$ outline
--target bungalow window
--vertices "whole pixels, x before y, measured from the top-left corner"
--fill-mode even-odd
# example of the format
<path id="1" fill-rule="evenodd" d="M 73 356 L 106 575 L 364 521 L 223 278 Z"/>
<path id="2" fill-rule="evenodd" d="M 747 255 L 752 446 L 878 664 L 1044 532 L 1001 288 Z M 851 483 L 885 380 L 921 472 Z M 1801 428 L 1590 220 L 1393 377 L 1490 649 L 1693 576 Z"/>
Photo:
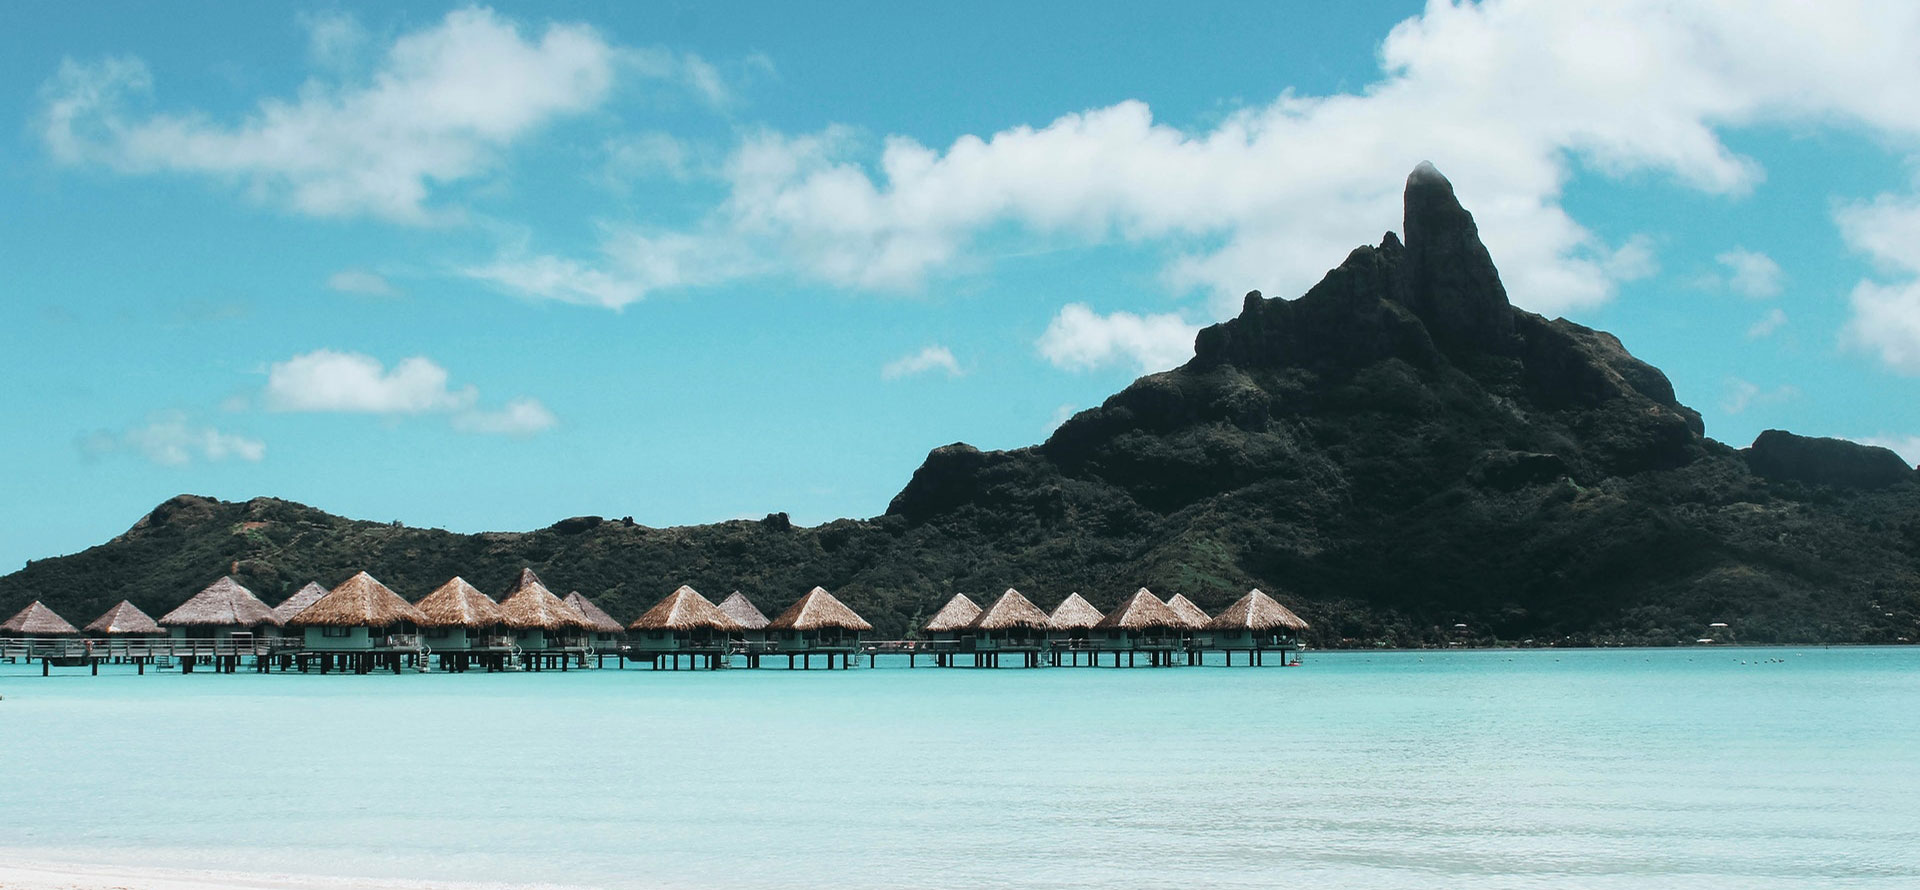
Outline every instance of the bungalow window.
<path id="1" fill-rule="evenodd" d="M 345 638 L 351 636 L 351 629 L 346 627 L 324 626 L 322 629 L 322 636 L 328 638 Z"/>
<path id="2" fill-rule="evenodd" d="M 442 627 L 432 628 L 426 630 L 426 637 L 434 639 L 447 639 L 450 635 L 450 629 Z"/>

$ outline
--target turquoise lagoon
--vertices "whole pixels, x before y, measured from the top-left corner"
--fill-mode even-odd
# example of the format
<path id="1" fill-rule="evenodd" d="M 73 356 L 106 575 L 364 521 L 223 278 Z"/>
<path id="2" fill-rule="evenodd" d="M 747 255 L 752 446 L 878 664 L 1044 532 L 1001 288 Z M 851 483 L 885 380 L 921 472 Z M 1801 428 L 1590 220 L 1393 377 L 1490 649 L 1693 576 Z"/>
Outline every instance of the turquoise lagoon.
<path id="1" fill-rule="evenodd" d="M 238 675 L 155 673 L 0 667 L 0 857 L 230 871 L 620 887 L 1116 887 L 1920 887 L 1920 649 L 1739 649 L 1309 653 L 1302 668 L 907 669 L 904 661 L 848 671 L 583 671 L 501 675 Z"/>

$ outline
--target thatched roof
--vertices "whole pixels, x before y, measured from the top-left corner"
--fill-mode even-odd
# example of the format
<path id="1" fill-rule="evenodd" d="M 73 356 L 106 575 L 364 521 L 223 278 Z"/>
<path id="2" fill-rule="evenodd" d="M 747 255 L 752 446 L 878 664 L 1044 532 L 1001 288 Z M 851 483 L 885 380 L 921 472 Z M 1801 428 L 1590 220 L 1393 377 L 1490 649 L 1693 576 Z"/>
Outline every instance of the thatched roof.
<path id="1" fill-rule="evenodd" d="M 1130 596 L 1098 623 L 1096 627 L 1107 629 L 1116 628 L 1130 630 L 1138 630 L 1154 628 L 1177 628 L 1185 626 L 1180 618 L 1144 586 Z"/>
<path id="2" fill-rule="evenodd" d="M 573 607 L 589 620 L 593 631 L 604 633 L 620 633 L 625 629 L 620 623 L 577 591 L 572 591 L 562 601 Z"/>
<path id="3" fill-rule="evenodd" d="M 1267 594 L 1256 588 L 1231 605 L 1208 624 L 1209 629 L 1224 630 L 1247 629 L 1260 632 L 1282 629 L 1297 631 L 1307 629 L 1310 625 L 1305 621 Z"/>
<path id="4" fill-rule="evenodd" d="M 1071 594 L 1060 603 L 1049 617 L 1048 625 L 1051 630 L 1072 630 L 1092 628 L 1098 625 L 1104 616 L 1077 592 Z"/>
<path id="5" fill-rule="evenodd" d="M 873 626 L 823 588 L 816 586 L 768 624 L 768 628 L 774 630 L 786 630 L 809 631 L 832 628 L 856 631 L 871 631 Z"/>
<path id="6" fill-rule="evenodd" d="M 329 590 L 315 582 L 309 582 L 273 609 L 275 617 L 283 624 L 326 595 Z"/>
<path id="7" fill-rule="evenodd" d="M 422 625 L 426 615 L 367 573 L 362 570 L 336 587 L 325 596 L 287 622 L 289 626 L 365 627 L 373 628 L 389 627 L 406 622 Z"/>
<path id="8" fill-rule="evenodd" d="M 0 631 L 30 636 L 78 635 L 80 631 L 40 601 L 35 600 L 5 622 L 0 624 Z"/>
<path id="9" fill-rule="evenodd" d="M 980 615 L 983 610 L 973 601 L 963 594 L 956 594 L 924 625 L 924 631 L 930 633 L 952 632 L 963 628 Z"/>
<path id="10" fill-rule="evenodd" d="M 554 630 L 591 628 L 591 622 L 582 614 L 550 591 L 529 567 L 522 571 L 514 590 L 501 601 L 504 625 L 512 628 Z"/>
<path id="11" fill-rule="evenodd" d="M 1181 621 L 1183 626 L 1189 629 L 1202 629 L 1211 621 L 1211 616 L 1182 594 L 1176 594 L 1166 601 L 1167 606 Z"/>
<path id="12" fill-rule="evenodd" d="M 1048 622 L 1048 615 L 1015 589 L 1009 588 L 997 600 L 970 623 L 971 629 L 992 631 L 1019 628 L 1046 629 Z"/>
<path id="13" fill-rule="evenodd" d="M 765 629 L 770 622 L 741 592 L 735 591 L 718 605 L 719 609 L 726 613 L 746 630 L 755 631 Z"/>
<path id="14" fill-rule="evenodd" d="M 458 627 L 472 629 L 495 627 L 503 622 L 502 607 L 490 597 L 457 575 L 415 604 L 425 620 L 417 622 L 421 627 Z"/>
<path id="15" fill-rule="evenodd" d="M 688 585 L 682 585 L 633 622 L 629 628 L 636 630 L 667 630 L 678 631 L 711 630 L 726 632 L 744 630 L 738 622 Z"/>
<path id="16" fill-rule="evenodd" d="M 157 634 L 165 632 L 153 619 L 128 601 L 122 600 L 84 628 L 85 632 L 112 635 L 136 635 Z"/>
<path id="17" fill-rule="evenodd" d="M 180 606 L 158 619 L 158 623 L 164 626 L 225 626 L 246 627 L 283 624 L 274 611 L 247 589 L 229 576 L 224 576 L 202 590 Z"/>

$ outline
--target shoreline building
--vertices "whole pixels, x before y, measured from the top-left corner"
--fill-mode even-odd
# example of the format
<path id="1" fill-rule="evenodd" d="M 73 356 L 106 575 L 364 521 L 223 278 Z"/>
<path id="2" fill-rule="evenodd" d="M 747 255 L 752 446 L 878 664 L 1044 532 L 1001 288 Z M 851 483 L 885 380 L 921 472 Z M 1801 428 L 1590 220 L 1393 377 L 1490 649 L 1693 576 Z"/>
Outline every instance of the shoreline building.
<path id="1" fill-rule="evenodd" d="M 1136 653 L 1144 651 L 1150 655 L 1150 666 L 1171 663 L 1171 653 L 1181 647 L 1179 634 L 1183 624 L 1180 618 L 1149 590 L 1142 586 L 1096 624 L 1098 648 L 1114 652 L 1114 666 L 1119 667 L 1121 653 L 1126 652 L 1128 666 L 1134 666 Z"/>
<path id="2" fill-rule="evenodd" d="M 1094 647 L 1088 636 L 1105 616 L 1076 591 L 1061 601 L 1049 616 L 1047 635 L 1051 650 L 1051 658 L 1053 666 L 1060 666 L 1062 651 L 1067 654 L 1070 666 L 1077 666 L 1079 653 L 1085 650 L 1089 655 L 1088 665 L 1094 664 Z"/>
<path id="3" fill-rule="evenodd" d="M 1248 666 L 1260 666 L 1263 662 L 1263 652 L 1280 651 L 1283 666 L 1287 663 L 1287 650 L 1299 651 L 1298 633 L 1310 627 L 1309 623 L 1256 587 L 1208 623 L 1212 647 L 1226 652 L 1227 664 L 1231 667 L 1233 651 L 1240 650 L 1248 652 Z"/>
<path id="4" fill-rule="evenodd" d="M 182 659 L 183 670 L 190 671 L 196 662 L 205 657 L 218 671 L 233 672 L 243 654 L 260 654 L 269 636 L 277 633 L 281 625 L 273 610 L 230 576 L 222 576 L 156 622 L 166 628 L 176 644 L 191 642 L 188 653 L 180 656 L 177 644 L 174 653 Z"/>
<path id="5" fill-rule="evenodd" d="M 689 668 L 697 667 L 704 660 L 708 669 L 718 669 L 731 651 L 732 634 L 742 629 L 738 622 L 690 586 L 683 584 L 634 621 L 628 628 L 633 632 L 629 645 L 635 654 L 648 656 L 657 671 L 662 657 L 669 658 L 672 670 L 680 670 L 681 655 L 688 656 Z"/>
<path id="6" fill-rule="evenodd" d="M 304 650 L 299 657 L 303 671 L 310 661 L 318 661 L 322 674 L 336 668 L 364 674 L 383 666 L 398 674 L 404 662 L 421 667 L 427 655 L 417 630 L 426 618 L 418 609 L 366 572 L 361 570 L 289 620 L 286 626 L 304 631 Z"/>
<path id="7" fill-rule="evenodd" d="M 588 619 L 553 593 L 529 567 L 523 569 L 513 590 L 500 601 L 504 626 L 511 629 L 523 666 L 538 670 L 551 666 L 566 671 L 576 657 L 585 668 L 585 634 L 590 626 Z"/>
<path id="8" fill-rule="evenodd" d="M 1187 665 L 1201 664 L 1202 650 L 1207 644 L 1206 627 L 1213 618 L 1182 594 L 1176 594 L 1165 601 L 1169 609 L 1182 621 L 1181 640 L 1186 652 Z"/>
<path id="9" fill-rule="evenodd" d="M 513 652 L 512 639 L 503 631 L 504 613 L 498 603 L 457 575 L 414 604 L 424 619 L 420 623 L 424 645 L 438 656 L 442 670 L 465 672 L 477 661 L 489 672 L 501 670 Z"/>
<path id="10" fill-rule="evenodd" d="M 1039 667 L 1041 649 L 1045 644 L 1049 616 L 1014 588 L 1009 588 L 990 606 L 968 624 L 966 630 L 971 634 L 974 666 L 999 667 L 1001 653 L 1019 653 L 1025 667 Z"/>
<path id="11" fill-rule="evenodd" d="M 603 661 L 605 655 L 610 651 L 621 655 L 624 667 L 624 637 L 626 628 L 609 614 L 579 592 L 573 590 L 562 600 L 586 618 L 590 624 L 586 644 L 592 654 Z"/>
<path id="12" fill-rule="evenodd" d="M 952 655 L 971 642 L 970 636 L 964 633 L 968 625 L 984 611 L 981 607 L 964 594 L 957 593 L 922 627 L 936 659 L 936 666 L 951 666 Z"/>
<path id="13" fill-rule="evenodd" d="M 810 669 L 811 654 L 825 654 L 828 670 L 833 668 L 835 655 L 839 656 L 841 669 L 849 667 L 850 657 L 857 648 L 864 634 L 872 630 L 872 625 L 822 587 L 816 586 L 768 624 L 767 631 L 774 651 L 787 655 L 789 669 L 793 668 L 795 656 L 800 656 L 803 669 Z"/>

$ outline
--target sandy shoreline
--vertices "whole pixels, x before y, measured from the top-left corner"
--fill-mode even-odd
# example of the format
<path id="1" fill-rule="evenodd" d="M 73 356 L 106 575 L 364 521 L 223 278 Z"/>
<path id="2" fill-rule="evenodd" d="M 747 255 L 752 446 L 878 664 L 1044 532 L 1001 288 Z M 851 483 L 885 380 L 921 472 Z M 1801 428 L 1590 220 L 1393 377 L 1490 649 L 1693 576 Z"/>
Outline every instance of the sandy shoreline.
<path id="1" fill-rule="evenodd" d="M 541 888 L 545 890 L 582 890 L 555 885 L 500 884 L 329 877 L 313 875 L 250 873 L 134 866 L 15 861 L 0 863 L 0 890 L 436 890 L 506 890 L 510 888 Z"/>

